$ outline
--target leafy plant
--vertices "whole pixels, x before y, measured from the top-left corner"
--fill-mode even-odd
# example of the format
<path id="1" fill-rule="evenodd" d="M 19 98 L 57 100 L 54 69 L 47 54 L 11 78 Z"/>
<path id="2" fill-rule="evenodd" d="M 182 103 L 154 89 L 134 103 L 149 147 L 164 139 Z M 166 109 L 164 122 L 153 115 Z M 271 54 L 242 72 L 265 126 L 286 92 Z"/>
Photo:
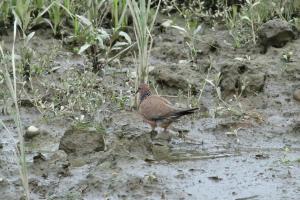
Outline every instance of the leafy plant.
<path id="1" fill-rule="evenodd" d="M 92 61 L 93 69 L 97 73 L 102 66 L 106 65 L 128 50 L 130 48 L 133 46 L 131 39 L 128 34 L 122 31 L 114 31 L 113 34 L 109 34 L 105 29 L 101 28 L 96 28 L 93 23 L 83 16 L 76 15 L 81 27 L 80 29 L 81 31 L 78 36 L 84 43 L 77 52 L 81 55 L 83 52 L 87 52 Z M 117 51 L 116 55 L 110 56 L 111 51 Z M 118 41 L 121 37 L 124 41 Z M 101 61 L 101 57 L 105 59 Z"/>

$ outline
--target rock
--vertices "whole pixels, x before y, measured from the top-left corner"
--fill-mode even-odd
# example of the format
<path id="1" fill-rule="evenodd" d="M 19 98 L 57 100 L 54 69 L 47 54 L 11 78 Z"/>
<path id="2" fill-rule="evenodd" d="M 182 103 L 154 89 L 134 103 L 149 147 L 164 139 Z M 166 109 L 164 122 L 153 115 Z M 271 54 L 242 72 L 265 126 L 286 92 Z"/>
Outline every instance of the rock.
<path id="1" fill-rule="evenodd" d="M 245 87 L 243 94 L 250 94 L 256 92 L 262 92 L 265 84 L 266 76 L 265 72 L 260 71 L 256 71 L 256 69 L 252 69 L 248 71 L 245 74 L 239 78 L 240 87 L 241 89 L 244 85 Z"/>
<path id="2" fill-rule="evenodd" d="M 35 106 L 31 99 L 27 98 L 22 98 L 18 100 L 18 103 L 23 107 L 34 107 Z"/>
<path id="3" fill-rule="evenodd" d="M 297 122 L 293 125 L 292 132 L 298 134 L 300 133 L 300 121 Z"/>
<path id="4" fill-rule="evenodd" d="M 39 129 L 37 127 L 33 126 L 29 126 L 27 129 L 28 132 L 35 133 L 39 131 Z"/>
<path id="5" fill-rule="evenodd" d="M 34 126 L 29 126 L 26 130 L 24 136 L 25 140 L 27 140 L 31 139 L 40 134 L 40 129 Z"/>
<path id="6" fill-rule="evenodd" d="M 293 30 L 292 28 L 287 21 L 284 21 L 280 19 L 274 19 L 268 21 L 261 26 L 258 31 L 259 42 L 263 49 L 262 48 L 262 53 L 266 53 L 267 50 L 269 46 L 271 46 L 279 48 L 283 47 L 286 43 L 294 39 L 295 39 L 296 35 Z"/>
<path id="7" fill-rule="evenodd" d="M 151 55 L 156 58 L 174 62 L 175 61 L 188 59 L 188 53 L 185 49 L 184 45 L 182 44 L 177 44 L 173 42 L 167 42 L 157 41 L 157 43 L 164 43 L 156 46 L 158 47 L 156 47 L 154 46 L 151 50 Z"/>
<path id="8" fill-rule="evenodd" d="M 185 91 L 189 89 L 194 93 L 198 85 L 199 86 L 201 78 L 201 74 L 191 70 L 189 64 L 175 64 L 169 65 L 171 64 L 167 65 L 162 65 L 156 68 L 149 73 L 151 74 L 156 81 L 156 82 L 166 86 L 171 87 Z"/>
<path id="9" fill-rule="evenodd" d="M 203 57 L 208 55 L 213 52 L 217 51 L 218 48 L 220 48 L 220 43 L 218 39 L 215 34 L 208 34 L 204 35 L 199 35 L 195 36 L 195 40 L 198 41 L 194 43 L 193 46 L 197 58 L 203 58 Z M 188 43 L 190 43 L 192 42 L 186 39 Z"/>
<path id="10" fill-rule="evenodd" d="M 83 125 L 76 125 L 78 126 L 73 126 L 69 129 L 65 131 L 64 135 L 61 139 L 59 146 L 59 149 L 65 151 L 68 155 L 72 154 L 73 155 L 86 155 L 95 152 L 102 151 L 105 149 L 104 134 L 104 130 L 101 128 L 97 128 L 91 127 L 87 125 L 81 126 Z"/>
<path id="11" fill-rule="evenodd" d="M 10 185 L 9 184 L 8 180 L 6 178 L 0 177 L 0 186 L 2 187 Z"/>
<path id="12" fill-rule="evenodd" d="M 290 62 L 284 71 L 284 78 L 290 81 L 298 81 L 300 78 L 300 70 L 299 63 L 296 62 L 292 62 L 291 64 Z"/>
<path id="13" fill-rule="evenodd" d="M 266 75 L 260 68 L 253 66 L 250 67 L 243 63 L 225 63 L 221 68 L 221 78 L 219 86 L 220 86 L 223 96 L 226 97 L 230 95 L 236 94 L 237 96 L 243 89 L 243 95 L 251 94 L 254 92 L 260 92 L 262 91 L 265 84 Z"/>
<path id="14" fill-rule="evenodd" d="M 296 89 L 293 94 L 293 98 L 298 101 L 300 101 L 300 89 Z"/>
<path id="15" fill-rule="evenodd" d="M 157 82 L 164 84 L 170 87 L 183 88 L 187 88 L 188 84 L 188 82 L 184 77 L 177 74 L 173 72 L 170 69 L 162 67 L 163 68 L 157 68 L 153 70 L 150 74 L 153 75 Z"/>

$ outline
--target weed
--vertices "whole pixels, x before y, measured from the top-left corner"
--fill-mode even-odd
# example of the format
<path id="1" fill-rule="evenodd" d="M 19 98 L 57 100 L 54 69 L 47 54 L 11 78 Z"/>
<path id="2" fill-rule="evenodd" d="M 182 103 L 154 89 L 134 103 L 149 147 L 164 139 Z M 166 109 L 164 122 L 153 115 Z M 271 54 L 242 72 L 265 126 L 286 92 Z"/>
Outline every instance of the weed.
<path id="1" fill-rule="evenodd" d="M 40 109 L 49 111 L 56 115 L 62 114 L 65 115 L 73 114 L 77 112 L 85 113 L 91 115 L 93 115 L 95 111 L 103 102 L 105 100 L 101 92 L 99 92 L 99 78 L 96 74 L 91 72 L 87 70 L 83 72 L 75 71 L 68 71 L 62 75 L 59 83 L 55 84 L 44 83 L 45 90 L 52 91 L 50 97 L 40 105 L 44 105 Z"/>
<path id="2" fill-rule="evenodd" d="M 23 71 L 23 76 L 26 82 L 28 82 L 30 78 L 31 72 L 31 62 L 33 54 L 33 50 L 29 47 L 27 45 L 23 45 L 21 49 L 21 68 Z"/>

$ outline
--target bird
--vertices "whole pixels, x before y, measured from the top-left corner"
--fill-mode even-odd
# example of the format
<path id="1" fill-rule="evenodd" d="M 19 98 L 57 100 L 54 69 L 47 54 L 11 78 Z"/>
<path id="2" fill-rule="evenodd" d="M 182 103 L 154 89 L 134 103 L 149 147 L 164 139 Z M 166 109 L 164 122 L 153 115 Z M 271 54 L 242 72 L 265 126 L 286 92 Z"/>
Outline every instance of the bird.
<path id="1" fill-rule="evenodd" d="M 164 132 L 167 132 L 167 129 L 170 125 L 172 123 L 181 117 L 185 115 L 193 114 L 195 111 L 199 109 L 200 108 L 183 109 L 179 109 L 175 107 L 172 103 L 165 98 L 162 97 L 158 95 L 152 95 L 150 88 L 147 84 L 143 83 L 141 84 L 140 84 L 135 94 L 139 93 L 139 101 L 138 110 L 139 114 L 143 117 L 143 121 L 149 124 L 152 128 L 151 132 L 155 131 L 155 127 L 160 127 L 164 129 Z"/>

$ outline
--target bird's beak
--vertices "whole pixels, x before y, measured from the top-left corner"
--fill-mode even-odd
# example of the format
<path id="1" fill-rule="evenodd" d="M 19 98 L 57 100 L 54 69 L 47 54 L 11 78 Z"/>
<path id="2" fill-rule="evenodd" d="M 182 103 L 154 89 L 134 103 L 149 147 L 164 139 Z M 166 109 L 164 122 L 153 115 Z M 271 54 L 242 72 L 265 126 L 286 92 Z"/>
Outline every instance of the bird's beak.
<path id="1" fill-rule="evenodd" d="M 140 91 L 138 90 L 134 93 L 136 94 Z"/>

